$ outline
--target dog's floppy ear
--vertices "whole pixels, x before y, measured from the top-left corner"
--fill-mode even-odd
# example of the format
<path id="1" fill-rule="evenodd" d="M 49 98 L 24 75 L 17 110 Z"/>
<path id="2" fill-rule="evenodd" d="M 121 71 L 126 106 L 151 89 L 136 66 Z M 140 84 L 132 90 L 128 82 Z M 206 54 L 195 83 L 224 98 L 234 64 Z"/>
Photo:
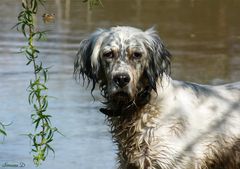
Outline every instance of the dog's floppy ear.
<path id="1" fill-rule="evenodd" d="M 156 91 L 156 82 L 158 78 L 162 78 L 162 77 L 164 73 L 168 75 L 170 74 L 170 61 L 171 55 L 154 29 L 155 28 L 151 28 L 145 31 L 146 37 L 146 42 L 145 44 L 148 51 L 149 59 L 148 57 L 149 63 L 148 61 L 148 66 L 145 71 L 150 83 L 152 88 Z"/>
<path id="2" fill-rule="evenodd" d="M 93 86 L 92 87 L 92 91 L 94 90 L 95 86 L 99 79 L 98 78 L 99 71 L 100 67 L 99 56 L 100 47 L 101 47 L 103 41 L 107 34 L 107 31 L 103 29 L 100 29 L 95 32 L 89 36 L 89 38 L 82 40 L 80 44 L 80 47 L 74 62 L 74 71 L 75 77 L 79 77 L 82 76 L 83 80 L 84 81 L 87 77 L 88 83 L 92 81 Z"/>

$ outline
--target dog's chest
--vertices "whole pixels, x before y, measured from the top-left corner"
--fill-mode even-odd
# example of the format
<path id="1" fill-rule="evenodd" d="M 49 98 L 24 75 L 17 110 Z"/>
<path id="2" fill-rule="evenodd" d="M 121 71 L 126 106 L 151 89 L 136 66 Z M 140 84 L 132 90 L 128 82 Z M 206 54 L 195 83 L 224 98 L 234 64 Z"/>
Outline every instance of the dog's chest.
<path id="1" fill-rule="evenodd" d="M 127 169 L 132 168 L 143 169 L 152 168 L 150 169 L 165 168 L 172 168 L 175 163 L 173 157 L 174 149 L 172 149 L 170 145 L 168 145 L 170 135 L 177 135 L 182 129 L 183 125 L 180 123 L 171 125 L 167 123 L 160 125 L 163 123 L 163 119 L 161 119 L 161 113 L 158 107 L 150 104 L 146 104 L 142 109 L 134 113 L 131 117 L 126 119 L 122 118 L 112 119 L 112 130 L 113 136 L 118 145 L 119 149 L 119 158 L 121 169 Z M 159 132 L 161 132 L 161 137 L 159 137 Z"/>

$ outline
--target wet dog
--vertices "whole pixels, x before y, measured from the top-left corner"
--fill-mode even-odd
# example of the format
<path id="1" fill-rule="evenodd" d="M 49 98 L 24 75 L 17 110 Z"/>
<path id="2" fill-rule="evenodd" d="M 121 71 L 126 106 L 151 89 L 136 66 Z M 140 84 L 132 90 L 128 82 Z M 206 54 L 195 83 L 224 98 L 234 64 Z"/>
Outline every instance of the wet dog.
<path id="1" fill-rule="evenodd" d="M 74 72 L 77 77 L 82 77 L 84 81 L 92 82 L 92 92 L 95 88 L 97 83 L 102 95 L 106 100 L 104 108 L 100 109 L 106 116 L 109 123 L 114 140 L 118 147 L 118 153 L 119 169 L 235 169 L 240 169 L 240 83 L 235 83 L 217 86 L 202 85 L 198 84 L 174 80 L 169 77 L 170 69 L 170 60 L 171 56 L 162 41 L 153 29 L 143 31 L 139 29 L 130 27 L 113 27 L 109 29 L 99 29 L 81 42 L 79 51 L 74 64 Z"/>

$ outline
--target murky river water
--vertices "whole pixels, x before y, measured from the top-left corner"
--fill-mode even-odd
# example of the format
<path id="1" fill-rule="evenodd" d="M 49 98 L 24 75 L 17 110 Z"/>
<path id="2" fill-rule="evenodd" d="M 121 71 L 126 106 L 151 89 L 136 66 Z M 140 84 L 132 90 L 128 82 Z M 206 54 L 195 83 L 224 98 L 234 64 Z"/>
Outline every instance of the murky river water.
<path id="1" fill-rule="evenodd" d="M 115 158 L 116 148 L 113 144 L 102 114 L 97 111 L 101 105 L 98 101 L 93 102 L 90 92 L 75 82 L 72 75 L 73 69 L 73 61 L 80 42 L 84 37 L 98 27 L 108 27 L 118 25 L 129 25 L 139 27 L 144 29 L 155 26 L 174 57 L 172 64 L 172 76 L 177 79 L 213 84 L 236 81 L 240 80 L 240 24 L 239 20 L 240 12 L 240 1 L 236 0 L 223 1 L 219 0 L 135 0 L 102 0 L 104 7 L 95 8 L 92 12 L 88 12 L 86 4 L 79 0 L 49 0 L 45 8 L 41 9 L 42 13 L 55 13 L 56 19 L 53 23 L 44 24 L 39 16 L 38 21 L 41 29 L 51 30 L 48 35 L 48 40 L 38 44 L 43 56 L 42 61 L 50 67 L 49 95 L 54 96 L 49 105 L 49 113 L 53 116 L 52 122 L 65 136 L 56 135 L 53 146 L 56 152 L 55 157 L 51 154 L 39 169 L 111 169 L 115 168 Z M 24 134 L 29 133 L 32 129 L 30 116 L 32 108 L 28 105 L 26 89 L 32 76 L 31 68 L 26 66 L 26 58 L 16 53 L 23 44 L 23 35 L 10 28 L 17 22 L 16 17 L 21 8 L 19 0 L 2 0 L 0 7 L 0 122 L 11 123 L 7 128 L 8 136 L 3 139 L 0 145 L 0 168 L 6 162 L 14 163 L 23 161 L 26 169 L 34 168 L 30 152 L 31 148 L 29 140 Z M 100 97 L 95 93 L 96 98 Z"/>

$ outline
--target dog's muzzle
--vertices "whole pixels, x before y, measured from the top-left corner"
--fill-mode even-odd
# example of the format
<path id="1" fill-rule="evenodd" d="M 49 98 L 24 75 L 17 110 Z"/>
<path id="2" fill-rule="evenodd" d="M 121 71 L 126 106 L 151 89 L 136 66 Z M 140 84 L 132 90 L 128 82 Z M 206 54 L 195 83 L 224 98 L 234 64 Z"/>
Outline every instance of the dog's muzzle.
<path id="1" fill-rule="evenodd" d="M 111 96 L 111 100 L 114 100 L 118 102 L 129 102 L 127 101 L 131 100 L 131 93 L 129 89 L 129 87 L 131 79 L 129 74 L 127 73 L 118 73 L 113 76 L 113 80 L 114 88 L 115 90 L 111 93 L 110 98 Z"/>

